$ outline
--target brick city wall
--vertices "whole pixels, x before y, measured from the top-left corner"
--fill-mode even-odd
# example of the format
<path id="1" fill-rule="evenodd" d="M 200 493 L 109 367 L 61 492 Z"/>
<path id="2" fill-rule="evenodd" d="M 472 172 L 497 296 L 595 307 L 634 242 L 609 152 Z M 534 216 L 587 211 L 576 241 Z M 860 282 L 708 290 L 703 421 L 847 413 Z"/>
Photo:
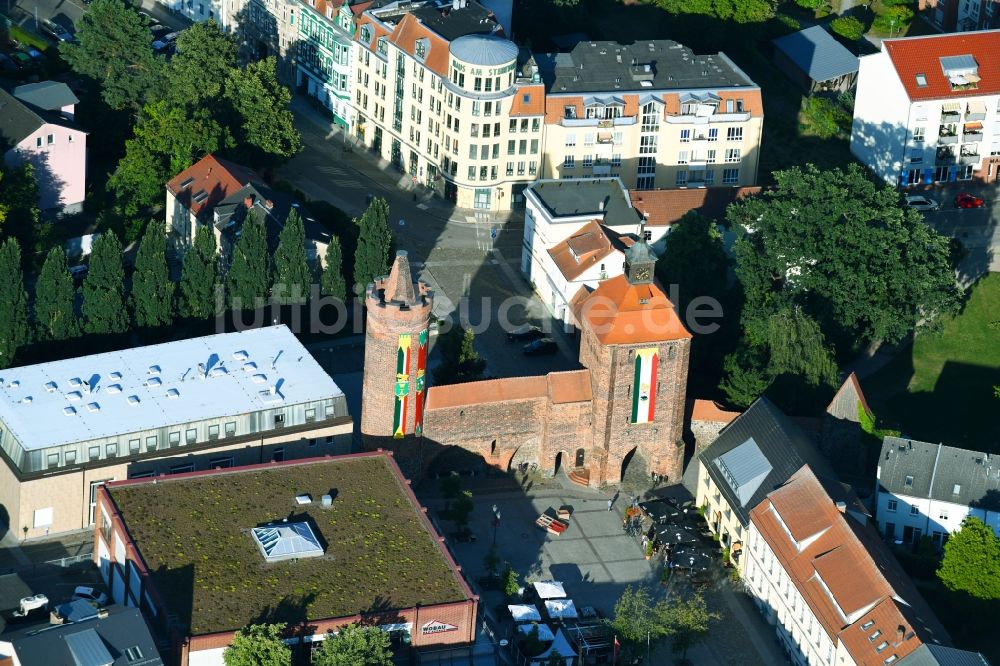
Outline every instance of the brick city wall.
<path id="1" fill-rule="evenodd" d="M 564 455 L 561 462 L 561 468 L 568 469 L 575 465 L 576 450 L 585 449 L 585 466 L 589 467 L 595 463 L 593 449 L 593 410 L 591 401 L 558 404 L 548 404 L 545 414 L 542 448 L 538 457 L 539 466 L 547 472 L 554 472 L 556 458 L 561 451 Z"/>
<path id="2" fill-rule="evenodd" d="M 480 455 L 489 463 L 504 467 L 515 457 L 533 462 L 537 461 L 543 436 L 546 411 L 546 398 L 533 398 L 499 403 L 494 402 L 432 409 L 426 412 L 424 418 L 424 437 L 442 445 L 456 445 Z"/>

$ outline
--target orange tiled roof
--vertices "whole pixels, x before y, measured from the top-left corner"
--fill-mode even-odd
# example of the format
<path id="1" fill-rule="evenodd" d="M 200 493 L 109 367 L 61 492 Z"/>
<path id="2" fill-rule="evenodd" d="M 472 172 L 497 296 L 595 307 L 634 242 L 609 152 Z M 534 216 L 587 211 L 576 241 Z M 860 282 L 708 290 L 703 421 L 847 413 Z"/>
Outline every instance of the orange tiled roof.
<path id="1" fill-rule="evenodd" d="M 545 96 L 544 85 L 539 84 L 519 87 L 514 97 L 510 112 L 510 116 L 535 116 L 545 114 Z"/>
<path id="2" fill-rule="evenodd" d="M 689 400 L 689 405 L 690 413 L 689 420 L 696 421 L 702 421 L 722 423 L 728 424 L 740 415 L 740 412 L 732 412 L 721 409 L 716 402 L 709 400 L 699 399 Z"/>
<path id="3" fill-rule="evenodd" d="M 900 660 L 932 636 L 946 643 L 948 638 L 912 584 L 870 526 L 861 524 L 841 512 L 810 468 L 806 464 L 796 472 L 785 485 L 769 494 L 766 499 L 750 512 L 751 521 L 760 533 L 831 640 L 841 639 L 857 664 L 865 666 L 882 666 L 885 659 L 894 653 Z M 867 640 L 878 629 L 890 643 L 881 651 L 875 651 L 881 640 Z M 870 618 L 878 616 L 877 623 L 861 631 L 860 626 Z M 905 629 L 897 641 L 898 627 Z M 792 542 L 789 532 L 799 545 Z"/>
<path id="4" fill-rule="evenodd" d="M 549 399 L 554 404 L 560 404 L 576 402 L 588 402 L 592 400 L 591 374 L 588 369 L 574 371 L 560 372 L 552 372 L 547 375 L 549 390 Z"/>
<path id="5" fill-rule="evenodd" d="M 546 251 L 567 281 L 573 281 L 589 269 L 616 251 L 615 245 L 601 224 L 594 220 L 583 226 L 564 240 Z"/>
<path id="6" fill-rule="evenodd" d="M 496 402 L 505 402 L 545 398 L 548 394 L 548 383 L 545 376 L 496 379 L 440 386 L 432 386 L 427 390 L 426 409 L 428 410 Z"/>
<path id="7" fill-rule="evenodd" d="M 197 216 L 204 210 L 213 208 L 216 204 L 252 181 L 261 181 L 260 177 L 249 168 L 221 159 L 209 154 L 171 179 L 166 185 L 168 190 L 173 193 L 177 201 Z M 199 202 L 194 202 L 194 198 L 201 190 L 207 194 L 207 198 Z M 190 179 L 190 183 L 183 185 Z"/>
<path id="8" fill-rule="evenodd" d="M 449 49 L 448 42 L 426 27 L 413 14 L 406 14 L 393 31 L 389 39 L 402 50 L 416 58 L 416 41 L 421 38 L 429 41 L 424 64 L 430 69 L 442 77 L 448 77 L 448 69 Z"/>
<path id="9" fill-rule="evenodd" d="M 571 303 L 577 321 L 586 324 L 603 344 L 633 344 L 692 338 L 690 334 L 679 319 L 672 304 L 656 284 L 631 284 L 623 274 L 603 282 L 591 293 L 582 287 Z"/>
<path id="10" fill-rule="evenodd" d="M 992 30 L 884 40 L 883 45 L 910 100 L 943 99 L 1000 94 L 1000 30 Z M 950 83 L 944 74 L 940 59 L 945 56 L 973 55 L 978 65 L 978 74 L 981 78 L 975 90 L 953 91 Z M 927 86 L 917 86 L 916 74 L 924 74 Z"/>
<path id="11" fill-rule="evenodd" d="M 647 216 L 647 226 L 666 226 L 677 222 L 688 212 L 693 211 L 716 220 L 724 220 L 726 207 L 734 201 L 759 193 L 761 187 L 712 188 L 650 190 L 642 191 L 631 189 L 629 193 L 633 206 L 642 214 Z"/>

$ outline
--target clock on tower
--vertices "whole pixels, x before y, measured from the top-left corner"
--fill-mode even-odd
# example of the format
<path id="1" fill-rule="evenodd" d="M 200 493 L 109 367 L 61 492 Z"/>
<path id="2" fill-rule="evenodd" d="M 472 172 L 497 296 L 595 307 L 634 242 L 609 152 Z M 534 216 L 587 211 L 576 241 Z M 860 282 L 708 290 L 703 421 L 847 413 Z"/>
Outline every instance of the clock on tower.
<path id="1" fill-rule="evenodd" d="M 624 268 L 626 277 L 629 283 L 634 285 L 652 283 L 655 265 L 657 257 L 645 240 L 644 226 L 640 226 L 639 235 L 639 240 L 626 250 Z"/>

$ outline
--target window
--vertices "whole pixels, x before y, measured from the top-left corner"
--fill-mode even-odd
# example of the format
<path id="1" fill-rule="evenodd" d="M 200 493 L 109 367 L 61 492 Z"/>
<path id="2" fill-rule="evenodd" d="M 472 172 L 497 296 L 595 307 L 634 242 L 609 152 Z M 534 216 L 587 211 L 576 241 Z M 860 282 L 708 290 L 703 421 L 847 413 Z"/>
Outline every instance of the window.
<path id="1" fill-rule="evenodd" d="M 174 446 L 180 446 L 180 432 L 178 431 L 169 433 L 168 438 L 169 446 L 173 447 Z"/>
<path id="2" fill-rule="evenodd" d="M 469 149 L 469 159 L 473 160 L 477 158 L 478 154 L 477 144 L 470 144 Z"/>
<path id="3" fill-rule="evenodd" d="M 214 469 L 229 468 L 233 466 L 234 462 L 234 458 L 231 455 L 230 456 L 218 458 L 209 460 L 209 468 Z"/>
<path id="4" fill-rule="evenodd" d="M 482 91 L 482 77 L 475 77 L 474 80 L 474 91 Z"/>
<path id="5" fill-rule="evenodd" d="M 529 175 L 534 176 L 537 174 L 537 162 L 532 160 L 529 164 Z"/>
<path id="6" fill-rule="evenodd" d="M 688 163 L 688 151 L 679 151 L 677 163 L 682 165 Z"/>
<path id="7" fill-rule="evenodd" d="M 100 459 L 100 446 L 91 446 L 88 450 L 88 460 L 93 461 Z"/>
<path id="8" fill-rule="evenodd" d="M 593 156 L 588 154 L 583 156 L 583 162 L 582 166 L 585 168 L 589 168 L 593 167 Z"/>
<path id="9" fill-rule="evenodd" d="M 235 436 L 236 432 L 236 422 L 226 422 L 225 425 L 225 436 L 230 437 Z"/>
<path id="10" fill-rule="evenodd" d="M 657 147 L 657 139 L 656 135 L 640 136 L 640 154 L 655 154 Z"/>
<path id="11" fill-rule="evenodd" d="M 506 176 L 513 176 L 514 168 L 514 163 L 512 162 L 507 162 L 506 164 L 506 168 L 505 172 Z"/>
<path id="12" fill-rule="evenodd" d="M 515 133 L 517 130 L 517 119 L 510 119 L 509 124 L 508 131 L 511 133 Z"/>
<path id="13" fill-rule="evenodd" d="M 220 432 L 220 426 L 216 424 L 209 426 L 208 431 L 209 440 L 214 440 L 219 438 Z"/>
<path id="14" fill-rule="evenodd" d="M 65 459 L 65 463 L 68 467 L 68 465 L 72 465 L 76 463 L 77 454 L 76 450 L 67 450 L 64 455 Z"/>
<path id="15" fill-rule="evenodd" d="M 531 122 L 531 131 L 534 132 L 538 132 L 540 129 L 540 119 L 538 118 L 533 118 Z"/>
<path id="16" fill-rule="evenodd" d="M 516 146 L 516 140 L 508 140 L 507 147 L 507 155 L 511 155 L 515 154 Z"/>
<path id="17" fill-rule="evenodd" d="M 570 169 L 575 167 L 575 157 L 571 155 L 565 155 L 563 163 L 563 168 Z"/>
<path id="18" fill-rule="evenodd" d="M 727 141 L 743 141 L 743 127 L 731 127 L 727 129 Z"/>
<path id="19" fill-rule="evenodd" d="M 520 160 L 517 164 L 517 175 L 519 176 L 523 176 L 525 172 L 525 162 Z"/>
<path id="20" fill-rule="evenodd" d="M 285 451 L 284 447 L 278 447 L 273 450 L 272 455 L 272 461 L 276 462 L 280 462 L 285 460 Z"/>
<path id="21" fill-rule="evenodd" d="M 108 443 L 105 447 L 106 458 L 112 458 L 117 456 L 118 451 L 118 447 L 117 443 Z"/>
<path id="22" fill-rule="evenodd" d="M 898 658 L 896 654 L 892 654 L 882 662 L 887 666 L 895 662 Z"/>
<path id="23" fill-rule="evenodd" d="M 54 143 L 54 135 L 52 134 L 48 134 L 47 137 L 47 144 L 49 145 L 53 145 Z"/>
<path id="24" fill-rule="evenodd" d="M 727 149 L 725 153 L 725 162 L 730 163 L 739 162 L 741 159 L 741 149 Z"/>
<path id="25" fill-rule="evenodd" d="M 915 127 L 913 131 L 913 142 L 923 142 L 925 139 L 925 127 Z"/>
<path id="26" fill-rule="evenodd" d="M 43 141 L 42 137 L 37 137 L 36 140 L 36 147 L 40 147 L 39 148 L 43 146 Z"/>
<path id="27" fill-rule="evenodd" d="M 680 142 L 691 142 L 691 129 L 682 129 L 680 132 Z"/>
<path id="28" fill-rule="evenodd" d="M 939 512 L 939 520 L 948 520 L 948 513 L 946 510 L 942 509 Z"/>
<path id="29" fill-rule="evenodd" d="M 888 500 L 887 505 L 887 511 L 892 512 L 896 512 L 898 507 L 898 500 Z"/>
<path id="30" fill-rule="evenodd" d="M 305 411 L 305 418 L 306 422 L 312 422 L 316 420 L 316 408 L 307 408 Z M 233 425 L 235 430 L 235 422 Z M 227 425 L 227 431 L 228 429 L 228 423 Z"/>
<path id="31" fill-rule="evenodd" d="M 525 133 L 529 132 L 528 131 L 528 119 L 522 119 L 521 118 L 519 128 L 520 126 L 520 132 Z"/>
<path id="32" fill-rule="evenodd" d="M 622 157 L 620 153 L 615 153 L 617 154 L 612 154 L 611 159 L 611 166 L 620 167 L 622 163 Z"/>
<path id="33" fill-rule="evenodd" d="M 714 184 L 715 171 L 710 169 L 709 169 L 704 172 L 704 180 L 706 187 Z"/>
<path id="34" fill-rule="evenodd" d="M 959 484 L 954 484 L 953 489 L 953 494 L 956 495 L 960 494 L 961 490 L 961 485 Z"/>
<path id="35" fill-rule="evenodd" d="M 523 155 L 527 154 L 527 148 L 528 144 L 527 140 L 520 140 L 518 143 L 518 154 Z"/>
<path id="36" fill-rule="evenodd" d="M 186 442 L 191 445 L 197 441 L 197 429 L 187 429 L 185 436 Z"/>
<path id="37" fill-rule="evenodd" d="M 688 172 L 685 170 L 679 170 L 676 175 L 676 180 L 675 182 L 677 186 L 683 186 L 687 184 L 687 180 Z"/>
<path id="38" fill-rule="evenodd" d="M 861 631 L 865 631 L 870 628 L 875 624 L 875 620 L 869 620 L 861 625 Z"/>
<path id="39" fill-rule="evenodd" d="M 912 505 L 910 507 L 910 515 L 912 515 L 916 516 L 920 515 L 920 510 L 918 506 Z"/>
<path id="40" fill-rule="evenodd" d="M 565 147 L 572 147 L 576 145 L 576 135 L 571 133 L 566 135 L 565 140 Z"/>
<path id="41" fill-rule="evenodd" d="M 723 184 L 737 184 L 739 181 L 739 169 L 723 169 Z"/>
<path id="42" fill-rule="evenodd" d="M 886 641 L 882 641 L 879 645 L 876 646 L 876 652 L 881 652 L 885 650 L 888 646 L 890 644 Z"/>
<path id="43" fill-rule="evenodd" d="M 481 166 L 479 172 L 480 181 L 481 180 L 487 180 L 487 167 L 485 166 Z"/>
<path id="44" fill-rule="evenodd" d="M 140 454 L 140 439 L 131 439 L 128 444 L 129 448 L 129 454 L 131 455 Z"/>
<path id="45" fill-rule="evenodd" d="M 539 149 L 539 139 L 532 139 L 530 146 L 530 153 L 533 155 L 537 154 Z"/>
<path id="46" fill-rule="evenodd" d="M 145 442 L 147 451 L 155 451 L 158 446 L 158 437 L 155 435 L 146 438 Z"/>
<path id="47" fill-rule="evenodd" d="M 475 166 L 469 166 L 468 169 L 468 179 L 471 180 L 475 180 L 476 174 L 476 170 Z"/>
<path id="48" fill-rule="evenodd" d="M 169 472 L 171 474 L 188 473 L 194 471 L 195 467 L 193 463 L 187 463 L 185 464 L 175 465 L 170 467 Z"/>
<path id="49" fill-rule="evenodd" d="M 595 137 L 594 133 L 584 133 L 584 146 L 593 146 L 595 141 Z"/>
<path id="50" fill-rule="evenodd" d="M 283 427 L 285 421 L 285 417 L 284 413 L 274 413 L 274 426 L 277 428 Z"/>
<path id="51" fill-rule="evenodd" d="M 143 654 L 138 646 L 134 646 L 127 648 L 124 652 L 129 663 L 134 662 L 139 660 L 143 658 Z"/>
<path id="52" fill-rule="evenodd" d="M 912 487 L 914 479 L 914 477 L 910 475 L 906 475 L 904 482 L 905 487 Z"/>
<path id="53" fill-rule="evenodd" d="M 47 468 L 51 468 L 59 466 L 60 455 L 57 451 L 57 453 L 52 453 L 47 455 Z"/>

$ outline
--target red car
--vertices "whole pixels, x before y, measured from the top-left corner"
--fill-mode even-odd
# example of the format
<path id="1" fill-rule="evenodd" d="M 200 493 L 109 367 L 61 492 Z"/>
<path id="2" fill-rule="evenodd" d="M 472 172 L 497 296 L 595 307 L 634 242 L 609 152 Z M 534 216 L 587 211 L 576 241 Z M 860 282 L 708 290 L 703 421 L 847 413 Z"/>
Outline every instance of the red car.
<path id="1" fill-rule="evenodd" d="M 967 209 L 984 207 L 985 200 L 969 193 L 960 193 L 955 197 L 954 202 L 957 208 Z"/>

